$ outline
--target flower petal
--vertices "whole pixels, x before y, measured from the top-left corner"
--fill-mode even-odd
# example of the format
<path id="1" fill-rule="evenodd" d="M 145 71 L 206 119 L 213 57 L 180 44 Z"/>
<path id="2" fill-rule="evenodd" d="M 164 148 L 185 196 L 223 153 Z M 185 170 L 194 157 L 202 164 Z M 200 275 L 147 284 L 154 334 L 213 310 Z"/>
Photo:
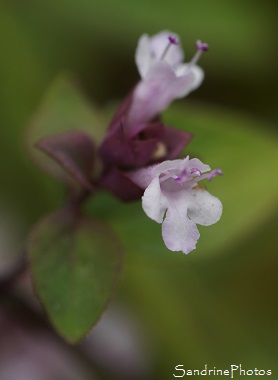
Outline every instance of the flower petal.
<path id="1" fill-rule="evenodd" d="M 222 214 L 222 204 L 219 199 L 213 196 L 207 191 L 203 189 L 198 188 L 191 191 L 192 197 L 188 209 L 188 217 L 194 222 L 198 224 L 206 226 L 211 225 L 217 222 L 220 218 Z"/>
<path id="2" fill-rule="evenodd" d="M 203 164 L 199 159 L 195 158 L 188 160 L 188 163 L 187 161 L 185 169 L 189 170 L 194 168 L 198 169 L 201 173 L 207 172 L 211 170 L 210 166 L 208 165 Z"/>
<path id="3" fill-rule="evenodd" d="M 176 79 L 175 98 L 182 98 L 186 96 L 191 92 L 200 86 L 204 78 L 204 73 L 202 69 L 200 67 L 196 66 L 192 66 L 188 69 L 184 70 L 183 74 L 181 76 L 181 71 L 179 71 L 179 68 L 175 70 Z M 189 65 L 181 65 L 181 67 L 186 67 Z"/>
<path id="4" fill-rule="evenodd" d="M 150 39 L 148 35 L 144 34 L 139 39 L 135 54 L 135 60 L 138 70 L 142 79 L 143 78 L 145 77 L 152 64 L 154 60 L 151 56 L 151 44 Z"/>
<path id="5" fill-rule="evenodd" d="M 137 46 L 135 54 L 135 60 L 138 70 L 140 74 L 141 78 L 145 78 L 152 65 L 161 60 L 166 49 L 169 44 L 169 36 L 174 36 L 178 41 L 178 37 L 173 33 L 169 31 L 163 31 L 151 37 L 146 34 L 142 35 L 139 40 Z M 179 64 L 183 61 L 184 55 L 183 51 L 180 45 L 179 44 L 175 45 L 171 45 L 166 54 L 162 61 L 166 63 L 170 66 L 173 67 Z"/>
<path id="6" fill-rule="evenodd" d="M 200 80 L 196 76 L 196 67 L 193 67 L 182 76 L 177 77 L 173 69 L 166 63 L 162 61 L 159 61 L 150 68 L 146 76 L 136 87 L 133 94 L 132 104 L 127 117 L 127 124 L 131 125 L 144 122 L 150 120 L 160 113 L 175 99 L 182 98 L 188 94 L 200 84 Z"/>
<path id="7" fill-rule="evenodd" d="M 204 73 L 203 69 L 196 65 L 191 66 L 191 64 L 189 67 L 189 64 L 180 64 L 175 70 L 176 75 L 177 77 L 181 77 L 186 76 L 190 71 L 192 76 L 191 87 L 191 91 L 195 89 L 200 86 L 204 78 Z"/>
<path id="8" fill-rule="evenodd" d="M 159 223 L 161 223 L 163 219 L 166 209 L 168 206 L 167 200 L 164 196 L 161 191 L 159 178 L 157 175 L 151 182 L 145 191 L 142 200 L 142 205 L 143 209 L 147 215 L 149 217 Z"/>
<path id="9" fill-rule="evenodd" d="M 184 159 L 168 160 L 163 162 L 159 164 L 154 167 L 154 175 L 158 176 L 163 173 L 170 170 L 181 170 L 182 168 L 186 163 L 189 159 L 189 156 L 188 156 Z"/>
<path id="10" fill-rule="evenodd" d="M 196 244 L 198 240 L 200 235 L 198 230 L 194 222 L 187 218 L 187 217 L 184 213 L 180 213 L 175 207 L 169 207 L 164 221 L 162 227 L 162 236 L 166 247 L 172 251 L 181 251 L 186 254 L 187 254 L 196 248 Z"/>
<path id="11" fill-rule="evenodd" d="M 157 60 L 160 60 L 165 50 L 169 44 L 169 36 L 173 36 L 178 41 L 180 40 L 179 39 L 177 35 L 172 32 L 168 31 L 163 31 L 151 37 L 150 41 L 151 43 L 151 48 Z M 174 45 L 173 43 L 168 50 L 164 58 L 163 57 L 163 61 L 169 64 L 170 66 L 174 66 L 181 63 L 182 62 L 184 58 L 184 54 L 180 44 Z"/>
<path id="12" fill-rule="evenodd" d="M 176 77 L 174 71 L 164 62 L 158 62 L 149 70 L 147 76 L 141 81 L 139 83 L 134 90 L 132 103 L 127 118 L 127 125 L 131 126 L 135 124 L 139 124 L 150 120 L 164 110 L 175 97 L 173 94 L 174 93 Z"/>

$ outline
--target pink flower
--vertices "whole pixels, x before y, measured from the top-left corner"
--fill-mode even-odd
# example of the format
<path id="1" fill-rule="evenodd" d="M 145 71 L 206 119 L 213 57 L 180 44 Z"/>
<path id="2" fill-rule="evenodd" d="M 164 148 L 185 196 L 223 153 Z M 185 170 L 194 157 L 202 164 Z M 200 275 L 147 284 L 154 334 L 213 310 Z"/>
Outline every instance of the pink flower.
<path id="1" fill-rule="evenodd" d="M 133 94 L 133 99 L 126 123 L 130 126 L 150 120 L 161 112 L 175 99 L 184 97 L 199 86 L 203 80 L 204 74 L 202 69 L 195 64 L 204 50 L 208 49 L 207 45 L 197 41 L 196 45 L 198 50 L 193 59 L 187 64 L 183 63 L 184 53 L 179 43 L 179 39 L 172 32 L 164 31 L 150 37 L 145 34 L 139 40 L 135 56 L 135 60 L 142 79 L 136 87 Z"/>
<path id="2" fill-rule="evenodd" d="M 146 189 L 142 198 L 142 205 L 144 210 L 148 217 L 159 223 L 162 223 L 162 237 L 167 248 L 173 251 L 181 251 L 186 254 L 195 249 L 200 235 L 198 230 L 196 224 L 207 226 L 216 223 L 220 218 L 222 214 L 222 205 L 218 198 L 213 196 L 201 186 L 197 186 L 199 181 L 206 178 L 210 180 L 216 175 L 223 173 L 218 169 L 212 171 L 208 165 L 204 165 L 199 159 L 186 157 L 185 159 L 181 159 L 163 162 L 163 163 L 131 172 L 130 177 L 136 184 Z"/>

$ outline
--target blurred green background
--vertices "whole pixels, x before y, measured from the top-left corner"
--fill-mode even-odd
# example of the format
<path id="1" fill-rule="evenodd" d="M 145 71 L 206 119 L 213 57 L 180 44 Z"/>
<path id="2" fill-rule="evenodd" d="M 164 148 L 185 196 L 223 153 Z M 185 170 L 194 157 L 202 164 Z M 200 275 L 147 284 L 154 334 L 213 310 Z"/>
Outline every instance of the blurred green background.
<path id="1" fill-rule="evenodd" d="M 230 364 L 241 364 L 247 368 L 272 369 L 273 373 L 277 372 L 277 341 L 278 337 L 277 274 L 277 159 L 277 54 L 276 50 L 277 16 L 275 1 L 235 0 L 188 0 L 182 1 L 148 0 L 134 1 L 90 0 L 68 1 L 2 0 L 0 4 L 0 115 L 1 133 L 0 166 L 1 179 L 0 196 L 0 273 L 5 271 L 9 259 L 20 251 L 28 231 L 38 218 L 61 203 L 64 194 L 61 187 L 38 170 L 28 157 L 24 144 L 24 132 L 48 87 L 61 72 L 72 71 L 83 90 L 91 101 L 101 108 L 112 102 L 120 100 L 139 79 L 134 62 L 134 53 L 138 38 L 143 33 L 153 34 L 168 28 L 180 35 L 188 60 L 195 53 L 195 39 L 201 39 L 210 45 L 209 53 L 201 58 L 200 65 L 207 72 L 203 85 L 186 99 L 178 102 L 165 113 L 165 120 L 178 128 L 184 128 L 196 135 L 187 152 L 198 156 L 213 167 L 222 167 L 226 176 L 214 180 L 207 188 L 224 203 L 224 218 L 215 226 L 200 229 L 201 237 L 196 250 L 188 256 L 167 251 L 162 244 L 161 227 L 145 218 L 139 203 L 124 205 L 107 195 L 102 195 L 91 201 L 88 207 L 90 213 L 109 223 L 120 236 L 126 249 L 124 271 L 115 298 L 133 317 L 143 330 L 149 346 L 148 375 L 151 379 L 171 378 L 175 364 L 183 364 L 188 368 L 202 368 L 205 363 L 222 368 Z"/>

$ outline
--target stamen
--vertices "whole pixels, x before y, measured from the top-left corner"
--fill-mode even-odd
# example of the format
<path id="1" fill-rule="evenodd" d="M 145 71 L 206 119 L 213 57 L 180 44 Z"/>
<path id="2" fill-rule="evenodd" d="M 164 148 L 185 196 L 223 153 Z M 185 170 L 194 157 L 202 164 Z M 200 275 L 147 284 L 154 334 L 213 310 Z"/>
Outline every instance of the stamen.
<path id="1" fill-rule="evenodd" d="M 175 36 L 171 35 L 168 36 L 168 40 L 169 40 L 171 44 L 176 45 L 180 44 L 179 43 L 178 40 Z"/>
<path id="2" fill-rule="evenodd" d="M 167 54 L 172 44 L 173 45 L 178 45 L 178 40 L 175 36 L 171 35 L 168 36 L 168 41 L 169 41 L 160 58 L 160 60 L 163 60 Z"/>
<path id="3" fill-rule="evenodd" d="M 192 66 L 196 64 L 200 58 L 203 52 L 208 51 L 208 44 L 204 43 L 202 43 L 199 39 L 196 43 L 197 51 L 190 62 L 189 61 L 189 66 Z"/>
<path id="4" fill-rule="evenodd" d="M 196 168 L 192 168 L 187 171 L 188 170 L 183 170 L 180 175 L 175 178 L 175 180 L 177 183 L 182 185 L 185 179 L 185 182 L 190 182 L 194 179 L 192 178 L 201 177 L 202 175 L 202 174 L 200 170 Z"/>
<path id="5" fill-rule="evenodd" d="M 196 41 L 196 46 L 198 50 L 204 51 L 208 51 L 208 47 L 209 48 L 207 43 L 203 43 L 199 40 Z"/>
<path id="6" fill-rule="evenodd" d="M 189 174 L 192 175 L 194 175 L 198 177 L 202 176 L 201 175 L 201 171 L 196 168 L 192 168 L 189 170 Z"/>
<path id="7" fill-rule="evenodd" d="M 219 175 L 223 175 L 223 173 L 221 169 L 215 169 L 213 170 L 209 173 L 207 177 L 208 181 L 211 181 L 215 176 Z"/>

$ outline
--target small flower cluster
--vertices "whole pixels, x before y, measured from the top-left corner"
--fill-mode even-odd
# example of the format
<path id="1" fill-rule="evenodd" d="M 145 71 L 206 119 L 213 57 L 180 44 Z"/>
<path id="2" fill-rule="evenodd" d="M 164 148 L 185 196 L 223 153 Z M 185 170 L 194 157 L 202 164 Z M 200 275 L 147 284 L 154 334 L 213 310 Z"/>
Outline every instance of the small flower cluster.
<path id="1" fill-rule="evenodd" d="M 186 96 L 203 82 L 204 75 L 203 70 L 196 64 L 202 53 L 208 50 L 208 45 L 200 41 L 196 42 L 197 52 L 189 63 L 183 63 L 184 55 L 178 36 L 168 31 L 164 31 L 151 37 L 143 35 L 139 40 L 135 56 L 135 60 L 141 79 L 119 108 L 112 120 L 107 133 L 98 151 L 104 165 L 101 181 L 102 186 L 123 200 L 134 200 L 142 197 L 143 208 L 147 216 L 159 223 L 163 222 L 162 233 L 165 244 L 171 251 L 181 251 L 187 254 L 195 248 L 199 235 L 196 224 L 209 225 L 216 223 L 220 219 L 222 212 L 222 204 L 218 199 L 208 193 L 202 185 L 198 185 L 199 181 L 205 179 L 211 180 L 216 174 L 222 174 L 220 169 L 212 170 L 196 158 L 175 159 L 181 152 L 191 139 L 190 134 L 163 124 L 160 114 L 173 100 Z"/>
<path id="2" fill-rule="evenodd" d="M 197 52 L 190 62 L 184 63 L 184 54 L 178 36 L 168 31 L 163 31 L 153 36 L 143 35 L 139 40 L 135 55 L 135 60 L 141 79 L 124 100 L 113 117 L 103 140 L 97 150 L 91 138 L 84 133 L 73 131 L 41 139 L 36 145 L 50 156 L 85 190 L 87 195 L 100 188 L 110 192 L 122 200 L 127 201 L 142 199 L 144 211 L 149 217 L 162 225 L 162 233 L 165 244 L 170 250 L 188 253 L 194 249 L 199 236 L 196 224 L 209 225 L 218 221 L 222 212 L 221 202 L 209 194 L 199 182 L 204 179 L 211 180 L 216 174 L 222 174 L 220 169 L 212 170 L 196 158 L 177 159 L 192 138 L 191 134 L 164 124 L 161 115 L 171 102 L 187 95 L 202 83 L 204 76 L 203 70 L 197 64 L 202 53 L 208 50 L 208 45 L 200 41 L 196 42 Z M 101 171 L 92 179 L 96 158 L 101 162 Z M 84 201 L 83 195 L 78 201 Z"/>

